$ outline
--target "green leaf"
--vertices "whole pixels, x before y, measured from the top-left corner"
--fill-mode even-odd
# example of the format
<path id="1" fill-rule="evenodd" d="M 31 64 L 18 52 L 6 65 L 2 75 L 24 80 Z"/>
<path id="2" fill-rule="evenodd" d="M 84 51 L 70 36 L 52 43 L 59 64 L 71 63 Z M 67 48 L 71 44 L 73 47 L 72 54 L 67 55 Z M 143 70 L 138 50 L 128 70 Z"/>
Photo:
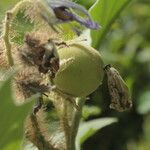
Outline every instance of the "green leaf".
<path id="1" fill-rule="evenodd" d="M 91 15 L 95 21 L 99 23 L 99 24 L 103 27 L 98 30 L 94 31 L 95 30 L 91 31 L 91 33 L 93 41 L 93 47 L 98 48 L 99 48 L 102 42 L 102 41 L 108 32 L 109 29 L 113 23 L 118 17 L 120 14 L 129 3 L 132 0 L 97 0 L 96 2 L 90 10 L 89 10 Z"/>
<path id="2" fill-rule="evenodd" d="M 102 118 L 100 119 L 96 119 L 94 120 L 81 123 L 81 124 L 79 128 L 76 140 L 76 146 L 77 150 L 80 150 L 80 145 L 86 140 L 93 135 L 99 130 L 104 127 L 113 123 L 117 122 L 117 119 L 115 118 Z"/>
<path id="3" fill-rule="evenodd" d="M 3 150 L 13 150 L 11 149 L 19 150 L 21 146 L 22 142 L 23 134 L 23 129 L 24 121 L 27 115 L 33 104 L 33 102 L 30 102 L 20 106 L 16 106 L 13 101 L 13 99 L 11 91 L 11 77 L 10 77 L 5 81 L 1 82 L 0 91 L 0 103 L 1 101 L 0 108 L 0 116 L 1 120 L 0 127 L 0 149 Z"/>
<path id="4" fill-rule="evenodd" d="M 73 1 L 82 5 L 88 9 L 89 7 L 90 9 L 90 6 L 96 1 L 94 0 L 73 0 Z"/>

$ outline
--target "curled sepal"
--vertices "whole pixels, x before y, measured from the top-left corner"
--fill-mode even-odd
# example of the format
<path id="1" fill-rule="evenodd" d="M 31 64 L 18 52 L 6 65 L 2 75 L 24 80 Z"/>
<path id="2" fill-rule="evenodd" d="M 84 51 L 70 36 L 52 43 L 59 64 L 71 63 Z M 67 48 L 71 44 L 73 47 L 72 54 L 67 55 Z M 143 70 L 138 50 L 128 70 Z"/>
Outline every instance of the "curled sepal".
<path id="1" fill-rule="evenodd" d="M 126 84 L 122 78 L 117 70 L 109 65 L 107 65 L 104 69 L 105 72 L 107 76 L 107 80 L 109 92 L 111 97 L 111 101 L 110 108 L 113 109 L 114 109 L 121 112 L 129 109 L 132 107 L 132 103 L 130 95 L 129 90 Z"/>
<path id="2" fill-rule="evenodd" d="M 44 4 L 42 5 L 45 6 L 45 11 L 42 11 L 41 14 L 46 21 L 50 24 L 54 25 L 54 24 L 70 22 L 75 21 L 88 28 L 93 29 L 98 29 L 99 27 L 99 25 L 91 19 L 91 17 L 86 9 L 82 6 L 73 2 L 66 0 L 53 0 L 55 1 L 49 0 L 43 0 L 43 2 L 40 0 L 39 1 Z M 50 18 L 48 15 L 50 12 L 52 15 L 52 11 L 56 18 L 55 19 Z M 83 18 L 81 15 L 79 14 L 83 14 Z M 46 12 L 47 10 L 47 14 Z M 77 13 L 78 12 L 80 13 Z"/>

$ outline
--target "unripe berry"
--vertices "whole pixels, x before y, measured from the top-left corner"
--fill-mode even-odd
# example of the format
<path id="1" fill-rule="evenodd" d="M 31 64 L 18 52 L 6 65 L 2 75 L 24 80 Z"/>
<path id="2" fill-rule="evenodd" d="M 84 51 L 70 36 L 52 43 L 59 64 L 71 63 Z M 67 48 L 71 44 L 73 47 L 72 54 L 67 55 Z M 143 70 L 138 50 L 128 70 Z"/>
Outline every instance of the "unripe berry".
<path id="1" fill-rule="evenodd" d="M 103 62 L 99 52 L 92 48 L 92 47 L 77 43 L 74 43 L 59 49 L 58 52 L 60 59 L 60 68 L 56 74 L 55 79 L 54 77 L 54 82 L 57 88 L 63 92 L 77 97 L 84 97 L 90 94 L 97 89 L 99 85 L 100 85 L 103 78 Z"/>

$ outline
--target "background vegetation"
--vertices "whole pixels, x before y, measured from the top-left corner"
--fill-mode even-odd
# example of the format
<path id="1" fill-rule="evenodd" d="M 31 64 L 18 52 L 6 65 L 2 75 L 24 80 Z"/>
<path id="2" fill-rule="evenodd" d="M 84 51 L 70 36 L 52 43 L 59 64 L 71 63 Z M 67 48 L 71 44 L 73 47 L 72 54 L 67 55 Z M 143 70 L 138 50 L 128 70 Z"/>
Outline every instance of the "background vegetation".
<path id="1" fill-rule="evenodd" d="M 92 31 L 93 46 L 101 52 L 105 64 L 111 64 L 117 68 L 129 86 L 131 92 L 133 103 L 133 108 L 129 111 L 121 113 L 109 109 L 110 99 L 108 95 L 108 90 L 105 83 L 105 79 L 103 84 L 97 91 L 90 95 L 90 100 L 87 101 L 86 106 L 83 112 L 83 116 L 86 121 L 106 117 L 113 117 L 118 119 L 118 122 L 112 124 L 101 129 L 91 134 L 87 133 L 85 135 L 80 142 L 83 150 L 149 150 L 150 146 L 150 18 L 150 0 L 100 0 L 99 3 L 94 10 L 90 10 L 94 19 L 100 23 L 102 27 L 100 31 L 96 32 Z M 6 110 L 6 109 L 12 108 L 12 104 L 8 105 L 7 100 L 6 103 L 0 106 L 0 118 L 2 119 L 0 127 L 0 135 L 5 135 L 8 130 L 14 131 L 9 135 L 15 134 L 15 126 L 14 121 L 21 122 L 23 121 L 18 119 L 25 115 L 31 105 L 27 106 L 23 106 L 22 110 L 18 110 L 18 115 L 9 114 L 9 111 L 7 112 L 14 120 L 9 121 L 5 119 L 2 108 Z M 18 0 L 0 0 L 0 20 L 2 20 L 5 11 L 13 6 Z M 0 90 L 0 100 L 6 99 L 12 99 L 9 94 L 9 79 L 5 84 L 3 83 Z M 91 7 L 95 0 L 78 0 L 78 2 L 85 6 L 87 9 Z M 9 144 L 3 149 L 6 150 L 13 147 L 12 140 L 7 139 Z M 0 140 L 1 146 L 7 144 Z M 16 136 L 18 141 L 20 137 L 21 133 Z M 21 111 L 25 109 L 25 113 Z M 5 121 L 5 124 L 2 122 Z"/>

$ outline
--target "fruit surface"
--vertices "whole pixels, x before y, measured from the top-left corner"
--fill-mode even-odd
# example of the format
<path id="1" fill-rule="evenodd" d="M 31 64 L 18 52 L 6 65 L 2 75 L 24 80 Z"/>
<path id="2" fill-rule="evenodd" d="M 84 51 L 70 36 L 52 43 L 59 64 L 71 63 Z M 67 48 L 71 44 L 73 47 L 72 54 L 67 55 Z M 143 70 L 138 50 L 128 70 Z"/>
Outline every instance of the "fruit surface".
<path id="1" fill-rule="evenodd" d="M 97 89 L 99 85 L 100 85 L 103 78 L 103 62 L 101 57 L 98 51 L 97 51 L 91 47 L 77 43 L 74 43 L 64 47 L 58 50 L 58 52 L 60 59 L 60 68 L 56 74 L 55 79 L 54 77 L 54 82 L 57 88 L 63 92 L 64 92 L 70 95 L 78 97 L 84 97 L 90 94 Z"/>

